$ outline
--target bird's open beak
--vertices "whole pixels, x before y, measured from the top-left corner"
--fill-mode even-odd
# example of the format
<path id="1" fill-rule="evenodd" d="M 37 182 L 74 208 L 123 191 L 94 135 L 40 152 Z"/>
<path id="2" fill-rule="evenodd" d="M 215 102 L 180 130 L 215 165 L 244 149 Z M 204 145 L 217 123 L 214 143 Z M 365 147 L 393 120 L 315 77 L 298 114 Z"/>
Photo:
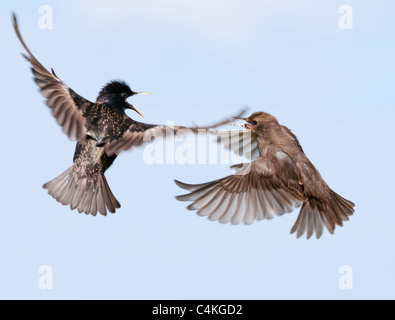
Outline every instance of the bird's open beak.
<path id="1" fill-rule="evenodd" d="M 128 103 L 128 104 L 130 108 L 131 109 L 135 111 L 137 113 L 144 118 L 144 117 L 132 104 Z"/>
<path id="2" fill-rule="evenodd" d="M 148 92 L 137 92 L 133 93 L 133 95 L 142 95 L 151 94 Z"/>
<path id="3" fill-rule="evenodd" d="M 134 106 L 129 103 L 128 102 L 130 109 L 131 109 L 135 111 L 137 113 L 142 117 L 144 117 Z M 151 94 L 148 92 L 133 92 L 132 96 L 133 94 L 133 96 L 136 95 L 142 95 Z"/>
<path id="4" fill-rule="evenodd" d="M 232 124 L 233 126 L 237 126 L 242 127 L 246 129 L 249 129 L 249 124 L 247 123 L 243 124 Z M 236 120 L 241 120 L 247 122 L 247 118 L 235 117 L 231 117 Z"/>

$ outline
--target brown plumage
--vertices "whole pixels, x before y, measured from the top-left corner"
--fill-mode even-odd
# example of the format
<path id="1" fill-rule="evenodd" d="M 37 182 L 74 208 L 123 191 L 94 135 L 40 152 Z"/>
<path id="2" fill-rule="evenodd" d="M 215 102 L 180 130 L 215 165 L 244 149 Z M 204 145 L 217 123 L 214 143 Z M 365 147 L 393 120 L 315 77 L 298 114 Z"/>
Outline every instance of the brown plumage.
<path id="1" fill-rule="evenodd" d="M 254 161 L 247 164 L 235 166 L 236 173 L 221 179 L 198 185 L 187 184 L 176 181 L 177 185 L 191 192 L 176 198 L 181 201 L 193 201 L 187 209 L 198 210 L 199 215 L 208 216 L 210 220 L 217 220 L 223 223 L 250 224 L 256 220 L 271 219 L 278 215 L 282 215 L 301 206 L 299 215 L 291 231 L 299 237 L 306 233 L 308 239 L 315 233 L 317 239 L 321 237 L 325 228 L 333 235 L 336 226 L 342 226 L 354 212 L 354 204 L 331 190 L 312 163 L 308 159 L 294 134 L 287 128 L 279 124 L 275 117 L 267 113 L 259 112 L 253 114 L 248 118 L 242 119 L 248 123 L 242 126 L 247 130 L 216 133 L 225 145 L 225 147 L 239 154 L 249 146 L 247 156 Z"/>
<path id="2" fill-rule="evenodd" d="M 112 193 L 105 178 L 104 173 L 113 163 L 120 152 L 143 144 L 158 136 L 165 136 L 168 129 L 175 134 L 179 131 L 186 128 L 181 126 L 169 127 L 162 125 L 154 125 L 138 122 L 128 117 L 125 112 L 126 109 L 131 109 L 139 113 L 131 104 L 125 100 L 129 97 L 143 93 L 133 92 L 127 84 L 121 81 L 111 81 L 103 87 L 94 103 L 79 95 L 60 80 L 52 69 L 50 73 L 34 56 L 25 43 L 19 31 L 16 16 L 13 14 L 13 25 L 18 38 L 27 53 L 24 57 L 30 62 L 34 80 L 39 87 L 41 93 L 46 99 L 46 103 L 58 123 L 69 138 L 77 142 L 72 166 L 59 176 L 43 186 L 53 198 L 64 205 L 68 205 L 73 209 L 95 216 L 98 212 L 103 215 L 107 215 L 107 211 L 113 213 L 121 206 Z M 195 133 L 202 129 L 206 129 L 229 123 L 230 118 L 207 127 L 202 128 L 196 127 L 187 129 L 191 132 Z"/>

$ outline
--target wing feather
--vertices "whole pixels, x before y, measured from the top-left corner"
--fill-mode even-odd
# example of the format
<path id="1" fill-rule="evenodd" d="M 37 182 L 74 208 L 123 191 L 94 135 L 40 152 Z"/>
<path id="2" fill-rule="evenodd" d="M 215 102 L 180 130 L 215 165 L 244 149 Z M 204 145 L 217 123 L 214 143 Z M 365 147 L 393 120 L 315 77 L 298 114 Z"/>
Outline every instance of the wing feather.
<path id="1" fill-rule="evenodd" d="M 232 151 L 235 155 L 240 156 L 245 156 L 249 160 L 256 160 L 260 155 L 256 138 L 256 135 L 250 130 L 232 130 L 230 131 L 210 131 L 211 134 L 217 136 L 217 142 L 222 144 L 225 149 Z"/>
<path id="2" fill-rule="evenodd" d="M 170 131 L 173 135 L 190 133 L 197 134 L 205 130 L 207 134 L 211 134 L 210 129 L 225 125 L 231 122 L 233 118 L 227 118 L 227 119 L 217 122 L 209 126 L 201 127 L 169 126 L 163 125 L 154 125 L 142 123 L 135 121 L 133 121 L 122 137 L 116 140 L 106 143 L 105 148 L 107 155 L 111 156 L 135 147 L 140 146 L 146 142 L 150 142 L 159 137 L 166 137 Z M 238 114 L 238 117 L 246 112 L 244 110 Z"/>
<path id="3" fill-rule="evenodd" d="M 270 219 L 291 211 L 295 208 L 300 207 L 303 203 L 299 194 L 295 190 L 291 189 L 276 176 L 271 173 L 266 174 L 260 166 L 261 164 L 255 161 L 251 165 L 250 169 L 247 174 L 243 175 L 236 174 L 210 182 L 198 185 L 193 185 L 177 182 L 179 186 L 192 192 L 177 197 L 178 200 L 187 201 L 193 201 L 187 209 L 194 210 L 198 210 L 199 215 L 206 216 L 211 220 L 218 220 L 222 223 L 240 224 L 241 223 L 250 224 L 257 220 Z M 313 229 L 317 222 L 312 221 Z"/>
<path id="4" fill-rule="evenodd" d="M 86 119 L 84 114 L 88 108 L 92 103 L 79 95 L 61 81 L 52 70 L 52 73 L 47 70 L 35 57 L 31 52 L 24 41 L 20 33 L 16 17 L 17 16 L 13 15 L 13 24 L 17 37 L 28 54 L 27 55 L 23 54 L 26 60 L 30 62 L 34 80 L 39 87 L 41 94 L 47 99 L 46 104 L 52 111 L 52 113 L 58 123 L 62 128 L 64 133 L 72 140 L 82 141 L 85 140 L 87 133 L 86 126 Z"/>

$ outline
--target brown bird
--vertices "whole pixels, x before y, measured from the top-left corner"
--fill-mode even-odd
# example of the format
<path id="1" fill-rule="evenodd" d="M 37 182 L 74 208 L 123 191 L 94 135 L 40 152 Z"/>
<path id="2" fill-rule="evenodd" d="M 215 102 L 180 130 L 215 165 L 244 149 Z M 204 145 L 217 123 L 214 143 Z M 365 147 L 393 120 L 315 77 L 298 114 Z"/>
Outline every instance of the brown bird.
<path id="1" fill-rule="evenodd" d="M 197 185 L 183 183 L 176 180 L 177 185 L 191 193 L 176 197 L 181 201 L 193 201 L 187 209 L 198 210 L 198 215 L 207 216 L 211 220 L 235 224 L 245 223 L 250 224 L 256 220 L 271 219 L 278 215 L 282 215 L 302 206 L 298 217 L 291 231 L 299 238 L 306 233 L 308 240 L 315 233 L 317 239 L 321 238 L 325 227 L 333 235 L 336 225 L 341 226 L 354 212 L 354 203 L 345 199 L 330 189 L 317 170 L 307 157 L 295 135 L 286 127 L 279 124 L 276 118 L 265 112 L 255 112 L 250 117 L 241 119 L 248 123 L 241 126 L 248 130 L 222 132 L 217 134 L 227 148 L 239 154 L 249 146 L 247 157 L 255 161 L 246 164 L 234 166 L 236 173 L 221 179 Z"/>
<path id="2" fill-rule="evenodd" d="M 53 198 L 64 205 L 69 205 L 72 210 L 76 209 L 80 212 L 93 215 L 101 214 L 106 215 L 107 211 L 114 213 L 121 206 L 112 193 L 104 175 L 105 171 L 111 166 L 120 152 L 143 144 L 158 136 L 166 136 L 168 131 L 175 134 L 181 130 L 187 129 L 194 133 L 201 132 L 201 130 L 223 125 L 230 122 L 230 118 L 208 127 L 201 128 L 197 127 L 189 128 L 178 126 L 170 127 L 163 125 L 155 125 L 137 122 L 126 115 L 125 110 L 130 109 L 135 111 L 141 115 L 131 104 L 127 102 L 127 98 L 142 93 L 134 92 L 124 81 L 112 81 L 106 84 L 99 93 L 96 102 L 91 102 L 79 95 L 60 80 L 52 69 L 50 73 L 35 57 L 22 39 L 15 14 L 13 16 L 13 26 L 19 40 L 26 51 L 28 55 L 23 55 L 30 64 L 34 79 L 59 125 L 70 139 L 78 142 L 77 143 L 72 166 L 59 176 L 43 186 Z"/>

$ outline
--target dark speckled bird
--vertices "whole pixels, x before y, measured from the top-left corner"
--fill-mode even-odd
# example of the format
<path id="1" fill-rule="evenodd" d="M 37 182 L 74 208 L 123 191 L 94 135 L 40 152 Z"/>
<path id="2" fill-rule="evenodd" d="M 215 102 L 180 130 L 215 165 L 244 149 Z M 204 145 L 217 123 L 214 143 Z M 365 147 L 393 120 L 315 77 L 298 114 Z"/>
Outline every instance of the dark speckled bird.
<path id="1" fill-rule="evenodd" d="M 30 62 L 35 81 L 39 87 L 42 95 L 46 98 L 46 103 L 58 123 L 69 138 L 77 142 L 74 158 L 72 166 L 59 176 L 43 186 L 53 198 L 64 205 L 70 205 L 71 209 L 96 216 L 97 212 L 105 216 L 109 210 L 113 214 L 120 205 L 112 193 L 105 178 L 104 173 L 112 164 L 120 152 L 144 144 L 144 134 L 152 138 L 156 136 L 164 136 L 169 128 L 163 125 L 153 125 L 137 122 L 126 115 L 125 110 L 132 109 L 141 115 L 131 104 L 127 102 L 127 98 L 141 93 L 132 91 L 128 85 L 121 81 L 111 81 L 103 87 L 98 96 L 95 103 L 91 102 L 79 95 L 60 80 L 51 68 L 51 73 L 35 58 L 23 40 L 19 31 L 16 16 L 13 14 L 13 25 L 19 40 L 29 55 L 22 55 Z M 215 127 L 228 123 L 230 119 L 218 123 L 206 128 Z M 170 128 L 176 132 L 186 127 L 177 126 Z M 196 133 L 201 128 L 195 127 L 189 129 Z"/>

